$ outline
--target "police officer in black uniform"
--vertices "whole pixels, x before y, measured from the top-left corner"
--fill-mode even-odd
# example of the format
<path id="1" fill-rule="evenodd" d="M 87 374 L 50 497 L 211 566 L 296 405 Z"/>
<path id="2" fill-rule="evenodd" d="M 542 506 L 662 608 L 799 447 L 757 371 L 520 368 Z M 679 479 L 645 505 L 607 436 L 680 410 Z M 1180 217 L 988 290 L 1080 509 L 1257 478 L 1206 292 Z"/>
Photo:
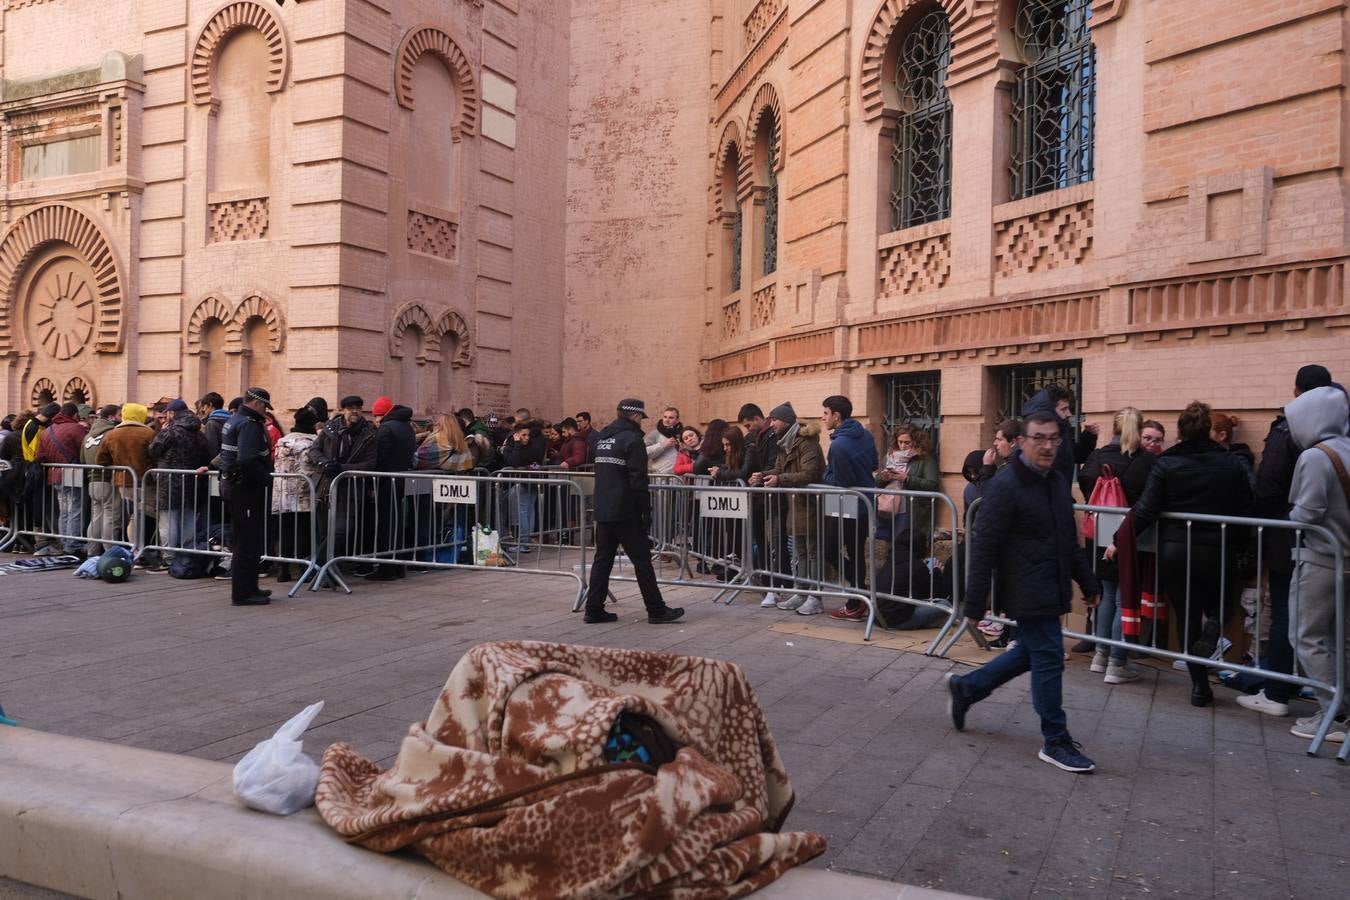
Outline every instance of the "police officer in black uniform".
<path id="1" fill-rule="evenodd" d="M 648 534 L 652 517 L 646 451 L 640 421 L 647 416 L 641 400 L 625 398 L 618 406 L 616 420 L 602 432 L 595 446 L 594 466 L 595 474 L 594 514 L 596 549 L 587 596 L 584 622 L 594 624 L 617 621 L 618 616 L 604 609 L 610 575 L 618 546 L 622 546 L 633 566 L 651 624 L 671 623 L 683 617 L 683 608 L 667 606 L 661 595 L 652 562 Z"/>
<path id="2" fill-rule="evenodd" d="M 251 386 L 244 394 L 242 404 L 226 423 L 222 431 L 220 456 L 221 490 L 232 520 L 232 560 L 231 564 L 232 604 L 242 606 L 270 604 L 270 592 L 259 589 L 258 574 L 263 548 L 267 516 L 266 495 L 273 470 L 270 439 L 264 426 L 264 410 L 272 408 L 268 390 Z"/>

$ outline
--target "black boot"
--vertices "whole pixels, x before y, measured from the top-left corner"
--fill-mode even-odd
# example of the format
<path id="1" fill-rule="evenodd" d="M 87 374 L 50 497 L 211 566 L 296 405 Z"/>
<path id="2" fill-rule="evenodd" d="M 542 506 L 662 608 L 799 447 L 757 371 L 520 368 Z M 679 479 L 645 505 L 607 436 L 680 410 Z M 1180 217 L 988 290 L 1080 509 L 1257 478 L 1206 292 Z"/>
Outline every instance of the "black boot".
<path id="1" fill-rule="evenodd" d="M 1208 667 L 1197 664 L 1188 664 L 1192 684 L 1191 697 L 1191 705 L 1198 707 L 1208 706 L 1213 700 L 1213 693 L 1208 678 Z"/>

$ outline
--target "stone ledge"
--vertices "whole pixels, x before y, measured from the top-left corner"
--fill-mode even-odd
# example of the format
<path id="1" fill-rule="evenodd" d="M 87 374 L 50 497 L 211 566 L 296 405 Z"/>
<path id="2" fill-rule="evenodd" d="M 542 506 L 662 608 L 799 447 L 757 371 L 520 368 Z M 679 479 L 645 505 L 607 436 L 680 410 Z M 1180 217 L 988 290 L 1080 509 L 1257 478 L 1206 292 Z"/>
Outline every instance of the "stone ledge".
<path id="1" fill-rule="evenodd" d="M 313 809 L 283 819 L 246 809 L 232 796 L 231 765 L 5 726 L 0 733 L 0 877 L 85 898 L 146 898 L 191 896 L 196 900 L 220 898 L 366 900 L 371 897 L 438 898 L 479 898 L 484 896 L 416 857 L 375 853 L 340 842 Z M 784 900 L 834 895 L 867 900 L 934 900 L 952 895 L 819 870 L 797 869 L 759 895 Z"/>

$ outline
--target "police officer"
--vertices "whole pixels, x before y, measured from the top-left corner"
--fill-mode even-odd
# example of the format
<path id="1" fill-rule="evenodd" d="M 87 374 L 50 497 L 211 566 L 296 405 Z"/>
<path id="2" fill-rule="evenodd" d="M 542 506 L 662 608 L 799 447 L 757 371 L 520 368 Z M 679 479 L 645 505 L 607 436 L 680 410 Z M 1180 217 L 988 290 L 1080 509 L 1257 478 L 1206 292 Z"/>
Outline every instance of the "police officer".
<path id="1" fill-rule="evenodd" d="M 231 576 L 233 605 L 248 606 L 270 604 L 270 591 L 259 590 L 258 572 L 263 550 L 267 514 L 266 491 L 270 484 L 272 469 L 271 444 L 264 425 L 264 410 L 272 408 L 269 391 L 251 386 L 244 395 L 242 404 L 226 423 L 222 431 L 220 456 L 221 490 L 232 520 L 232 551 Z"/>
<path id="2" fill-rule="evenodd" d="M 596 549 L 587 597 L 584 622 L 594 624 L 618 621 L 618 616 L 604 609 L 610 575 L 617 550 L 621 545 L 632 563 L 647 611 L 649 624 L 672 623 L 683 616 L 683 608 L 667 606 L 661 596 L 652 562 L 648 532 L 651 522 L 651 499 L 649 490 L 648 463 L 640 421 L 647 417 L 642 400 L 624 399 L 618 406 L 616 420 L 602 432 L 595 446 L 595 515 Z"/>

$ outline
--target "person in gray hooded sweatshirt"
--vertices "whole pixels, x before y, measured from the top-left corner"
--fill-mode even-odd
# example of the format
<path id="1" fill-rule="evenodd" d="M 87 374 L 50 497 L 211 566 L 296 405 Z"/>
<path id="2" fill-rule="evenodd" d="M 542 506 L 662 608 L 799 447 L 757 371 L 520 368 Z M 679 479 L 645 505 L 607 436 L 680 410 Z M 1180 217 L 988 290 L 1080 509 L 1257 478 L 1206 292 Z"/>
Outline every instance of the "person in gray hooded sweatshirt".
<path id="1" fill-rule="evenodd" d="M 1342 549 L 1350 546 L 1350 487 L 1345 486 L 1333 458 L 1333 453 L 1342 468 L 1350 472 L 1350 438 L 1346 434 L 1350 401 L 1340 387 L 1321 387 L 1305 392 L 1284 408 L 1293 442 L 1303 450 L 1296 465 L 1289 496 L 1291 507 L 1289 517 L 1292 522 L 1319 525 L 1329 530 Z M 1290 638 L 1303 671 L 1311 678 L 1332 684 L 1335 678 L 1335 549 L 1321 533 L 1305 532 L 1302 545 L 1293 552 L 1295 566 L 1290 589 Z M 1339 709 L 1331 709 L 1332 693 L 1318 690 L 1320 713 L 1299 720 L 1290 730 L 1296 737 L 1314 738 L 1325 715 L 1335 716 L 1327 741 L 1344 742 L 1350 710 L 1344 703 Z M 1342 565 L 1350 564 L 1343 556 Z"/>

